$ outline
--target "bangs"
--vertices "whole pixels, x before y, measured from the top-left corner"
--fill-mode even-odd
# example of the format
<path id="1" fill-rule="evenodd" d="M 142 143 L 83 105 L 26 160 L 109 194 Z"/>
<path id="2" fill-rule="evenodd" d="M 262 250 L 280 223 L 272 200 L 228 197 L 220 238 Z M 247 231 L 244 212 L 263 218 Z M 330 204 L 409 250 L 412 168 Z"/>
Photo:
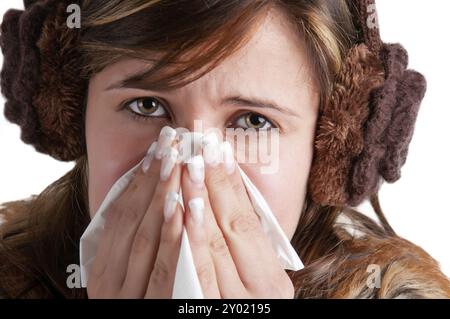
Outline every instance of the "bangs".
<path id="1" fill-rule="evenodd" d="M 125 1 L 115 0 L 86 1 L 82 8 L 82 27 L 81 48 L 84 58 L 81 75 L 87 79 L 107 66 L 126 58 L 138 59 L 149 62 L 150 67 L 144 70 L 129 80 L 135 81 L 145 77 L 149 86 L 160 90 L 181 87 L 199 78 L 213 69 L 222 61 L 236 51 L 250 39 L 253 32 L 259 24 L 272 1 L 238 0 L 179 0 L 175 1 L 159 0 L 129 0 Z"/>

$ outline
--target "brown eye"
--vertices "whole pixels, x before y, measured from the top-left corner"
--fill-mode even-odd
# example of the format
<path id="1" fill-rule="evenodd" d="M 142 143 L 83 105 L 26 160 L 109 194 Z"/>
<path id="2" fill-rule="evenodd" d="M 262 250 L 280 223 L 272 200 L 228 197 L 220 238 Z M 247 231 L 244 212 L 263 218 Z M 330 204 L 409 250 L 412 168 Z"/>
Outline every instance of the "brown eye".
<path id="1" fill-rule="evenodd" d="M 266 118 L 265 117 L 255 113 L 248 113 L 243 115 L 236 121 L 236 125 L 239 127 L 246 129 L 250 128 L 258 130 L 262 130 L 269 129 L 273 126 L 271 122 Z"/>
<path id="2" fill-rule="evenodd" d="M 168 114 L 163 104 L 157 99 L 152 97 L 146 98 L 140 98 L 133 100 L 127 104 L 127 107 L 133 112 L 141 116 L 150 117 L 162 117 Z"/>

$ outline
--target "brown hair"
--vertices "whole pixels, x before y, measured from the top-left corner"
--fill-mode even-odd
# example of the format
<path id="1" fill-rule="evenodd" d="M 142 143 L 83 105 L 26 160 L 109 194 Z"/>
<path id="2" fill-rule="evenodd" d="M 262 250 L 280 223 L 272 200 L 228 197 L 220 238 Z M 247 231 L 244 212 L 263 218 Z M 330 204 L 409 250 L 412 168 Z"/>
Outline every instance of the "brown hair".
<path id="1" fill-rule="evenodd" d="M 157 63 L 153 67 L 139 76 L 149 76 L 152 80 L 148 85 L 155 89 L 179 87 L 191 82 L 205 74 L 244 44 L 269 7 L 278 7 L 293 21 L 299 32 L 299 36 L 304 36 L 310 63 L 321 89 L 324 104 L 332 89 L 333 77 L 340 70 L 343 57 L 356 38 L 352 17 L 345 1 L 333 1 L 251 0 L 211 1 L 205 5 L 205 1 L 191 1 L 185 6 L 176 1 L 136 1 L 123 2 L 119 1 L 88 1 L 83 11 L 85 18 L 83 22 L 85 29 L 81 41 L 81 50 L 86 58 L 82 73 L 88 78 L 108 65 L 121 59 L 125 56 L 138 58 Z M 172 72 L 166 72 L 160 77 L 157 72 L 173 65 Z M 156 53 L 163 55 L 154 62 L 150 57 Z M 146 23 L 135 23 L 142 20 Z"/>
<path id="2" fill-rule="evenodd" d="M 62 177 L 50 185 L 37 196 L 27 201 L 20 201 L 11 203 L 4 212 L 6 223 L 0 226 L 0 297 L 9 298 L 81 297 L 86 295 L 83 289 L 67 289 L 66 280 L 68 275 L 66 271 L 68 264 L 79 264 L 79 240 L 90 219 L 88 211 L 87 182 L 87 160 L 85 156 L 78 160 L 74 168 Z"/>
<path id="3" fill-rule="evenodd" d="M 355 33 L 349 9 L 345 0 L 312 0 L 306 1 L 286 0 L 172 1 L 148 0 L 85 0 L 82 7 L 82 28 L 80 37 L 81 45 L 83 78 L 87 80 L 108 65 L 126 57 L 148 59 L 148 52 L 162 54 L 153 67 L 140 76 L 153 75 L 153 87 L 158 88 L 179 87 L 202 76 L 245 43 L 258 21 L 270 6 L 276 6 L 284 11 L 298 27 L 299 35 L 304 36 L 312 68 L 321 89 L 321 105 L 327 103 L 334 77 L 340 69 L 345 55 L 355 41 Z M 87 159 L 84 155 L 77 161 L 73 170 L 51 185 L 36 198 L 22 206 L 0 229 L 0 294 L 9 297 L 38 296 L 87 297 L 84 289 L 68 289 L 66 285 L 66 266 L 78 262 L 78 247 L 80 236 L 89 222 L 87 190 Z M 324 275 L 324 269 L 338 271 L 354 254 L 347 237 L 335 229 L 336 218 L 344 211 L 345 207 L 323 206 L 316 204 L 307 196 L 304 212 L 300 216 L 297 230 L 292 241 L 306 266 L 304 270 L 291 274 L 295 284 L 297 297 L 328 297 L 345 295 L 341 280 L 347 272 L 331 281 Z M 346 214 L 359 223 L 359 228 L 377 239 L 394 236 L 374 198 L 372 202 L 383 223 L 383 228 L 357 212 L 348 210 Z M 51 27 L 41 35 L 40 43 L 44 43 L 51 32 Z"/>

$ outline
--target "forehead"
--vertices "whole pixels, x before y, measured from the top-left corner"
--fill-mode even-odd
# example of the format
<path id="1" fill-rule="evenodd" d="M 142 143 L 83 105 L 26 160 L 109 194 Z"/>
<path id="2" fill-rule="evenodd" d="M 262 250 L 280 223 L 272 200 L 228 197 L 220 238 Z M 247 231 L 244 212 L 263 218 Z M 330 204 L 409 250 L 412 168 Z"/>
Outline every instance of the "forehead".
<path id="1" fill-rule="evenodd" d="M 296 28 L 286 17 L 282 12 L 276 9 L 271 9 L 267 14 L 266 18 L 262 20 L 262 24 L 257 28 L 248 42 L 241 48 L 198 81 L 192 83 L 187 86 L 205 85 L 213 80 L 218 86 L 228 90 L 240 90 L 244 87 L 250 90 L 272 90 L 279 89 L 285 91 L 297 87 L 304 87 L 315 90 L 314 76 L 311 68 L 303 38 Z"/>
<path id="2" fill-rule="evenodd" d="M 254 30 L 248 41 L 237 51 L 220 63 L 213 70 L 194 81 L 174 91 L 184 91 L 196 89 L 200 89 L 204 92 L 215 90 L 217 94 L 230 94 L 244 91 L 249 94 L 256 94 L 262 91 L 270 91 L 289 98 L 289 94 L 314 94 L 318 92 L 307 54 L 303 36 L 281 10 L 273 8 L 267 11 L 261 22 Z M 149 66 L 147 61 L 132 59 L 127 59 L 105 68 L 102 78 L 109 83 L 120 80 Z M 141 88 L 145 86 L 144 82 Z"/>

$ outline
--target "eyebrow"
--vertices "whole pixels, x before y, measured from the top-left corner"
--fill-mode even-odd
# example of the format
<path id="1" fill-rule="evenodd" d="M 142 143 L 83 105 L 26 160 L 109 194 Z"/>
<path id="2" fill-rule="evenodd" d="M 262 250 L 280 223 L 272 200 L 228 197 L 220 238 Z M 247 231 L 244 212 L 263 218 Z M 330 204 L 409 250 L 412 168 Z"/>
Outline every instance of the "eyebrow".
<path id="1" fill-rule="evenodd" d="M 221 104 L 230 104 L 236 106 L 249 107 L 271 109 L 279 112 L 284 114 L 300 118 L 300 115 L 289 108 L 279 105 L 273 101 L 266 99 L 251 97 L 245 97 L 241 95 L 235 95 L 228 97 L 224 98 L 221 102 Z M 107 87 L 106 90 L 123 89 L 129 88 L 132 89 L 138 89 L 152 91 L 167 91 L 160 88 L 154 87 L 149 86 L 146 82 L 146 75 L 149 71 L 145 69 L 134 73 L 119 81 Z"/>
<path id="2" fill-rule="evenodd" d="M 272 101 L 258 98 L 250 97 L 244 97 L 239 95 L 237 96 L 233 96 L 223 99 L 222 104 L 230 104 L 238 106 L 243 106 L 259 108 L 265 108 L 272 109 L 285 114 L 297 117 L 300 117 L 300 115 L 288 108 L 280 106 L 276 103 Z"/>
<path id="3" fill-rule="evenodd" d="M 148 81 L 146 81 L 148 76 L 148 74 L 151 69 L 152 68 L 145 68 L 142 70 L 140 70 L 129 75 L 125 78 L 110 85 L 106 88 L 106 91 L 117 89 L 133 88 L 138 89 L 146 90 L 150 90 L 155 89 L 148 85 Z"/>

